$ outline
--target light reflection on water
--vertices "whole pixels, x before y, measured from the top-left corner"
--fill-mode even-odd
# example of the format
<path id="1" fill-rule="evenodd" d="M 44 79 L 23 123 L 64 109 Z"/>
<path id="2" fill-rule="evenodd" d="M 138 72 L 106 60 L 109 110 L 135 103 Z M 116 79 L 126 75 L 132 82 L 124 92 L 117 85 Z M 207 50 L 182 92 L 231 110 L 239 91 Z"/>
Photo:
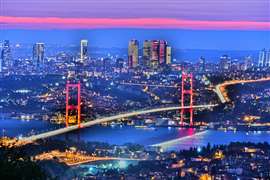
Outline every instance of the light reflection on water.
<path id="1" fill-rule="evenodd" d="M 208 141 L 211 145 L 218 144 L 227 144 L 238 141 L 241 142 L 262 142 L 266 141 L 270 144 L 270 133 L 264 132 L 236 132 L 228 131 L 226 132 L 213 130 L 209 130 L 205 133 L 195 135 L 198 131 L 194 129 L 170 128 L 163 127 L 159 128 L 136 128 L 128 126 L 117 127 L 111 127 L 93 126 L 93 127 L 82 129 L 79 131 L 68 133 L 67 135 L 63 135 L 56 137 L 64 140 L 67 138 L 76 141 L 95 141 L 104 142 L 112 144 L 121 145 L 127 143 L 134 143 L 141 144 L 146 146 L 169 141 L 171 140 L 180 139 L 166 148 L 169 150 L 174 150 L 187 149 L 191 147 L 199 147 L 207 145 Z M 29 122 L 11 119 L 0 119 L 0 126 L 1 136 L 4 135 L 13 136 L 26 135 L 31 132 L 38 133 L 61 127 L 57 125 L 52 125 L 45 121 L 34 120 Z M 189 138 L 182 138 L 187 136 Z"/>
<path id="2" fill-rule="evenodd" d="M 252 143 L 266 142 L 270 143 L 270 133 L 268 132 L 263 132 L 257 133 L 259 132 L 252 132 L 248 133 L 241 131 L 236 131 L 238 132 L 229 131 L 225 132 L 223 131 L 209 130 L 205 133 L 203 133 L 197 136 L 193 136 L 189 138 L 185 139 L 182 140 L 175 144 L 173 144 L 169 147 L 167 147 L 167 150 L 174 150 L 187 149 L 191 147 L 199 147 L 206 146 L 209 142 L 211 145 L 215 145 L 228 144 L 231 142 L 254 142 Z"/>

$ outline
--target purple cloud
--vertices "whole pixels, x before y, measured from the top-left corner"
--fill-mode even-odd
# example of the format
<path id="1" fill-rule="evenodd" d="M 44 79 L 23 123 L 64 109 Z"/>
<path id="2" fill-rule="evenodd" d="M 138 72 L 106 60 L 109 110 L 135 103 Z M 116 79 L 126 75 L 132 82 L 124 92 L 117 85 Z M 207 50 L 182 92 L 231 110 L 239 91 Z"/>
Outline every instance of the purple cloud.
<path id="1" fill-rule="evenodd" d="M 270 22 L 270 4 L 269 0 L 1 0 L 1 16 L 33 17 L 49 17 L 94 18 L 168 18 L 192 20 L 229 21 L 255 21 Z"/>

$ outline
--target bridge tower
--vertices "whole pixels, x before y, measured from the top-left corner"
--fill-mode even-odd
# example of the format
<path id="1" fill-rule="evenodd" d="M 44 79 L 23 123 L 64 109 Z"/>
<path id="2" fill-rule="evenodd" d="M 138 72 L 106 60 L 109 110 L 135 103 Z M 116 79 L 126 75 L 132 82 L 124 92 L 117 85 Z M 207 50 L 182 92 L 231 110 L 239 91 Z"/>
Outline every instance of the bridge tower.
<path id="1" fill-rule="evenodd" d="M 181 93 L 181 102 L 180 121 L 180 125 L 183 126 L 184 118 L 184 113 L 187 111 L 189 111 L 190 115 L 190 121 L 189 123 L 191 127 L 193 124 L 193 74 L 191 73 L 187 73 L 183 71 L 182 72 L 182 76 Z M 185 103 L 185 97 L 187 97 L 189 96 L 188 100 L 189 102 L 188 108 L 183 108 L 186 106 Z"/>
<path id="2" fill-rule="evenodd" d="M 66 127 L 70 126 L 69 125 L 71 120 L 78 124 L 79 129 L 81 126 L 81 86 L 80 82 L 76 83 L 71 83 L 68 81 L 67 80 L 66 89 L 66 123 Z M 72 101 L 71 92 L 77 89 L 77 95 L 76 93 L 77 99 L 77 103 L 72 105 L 71 99 Z M 71 111 L 76 111 L 76 115 L 72 116 L 70 115 Z"/>

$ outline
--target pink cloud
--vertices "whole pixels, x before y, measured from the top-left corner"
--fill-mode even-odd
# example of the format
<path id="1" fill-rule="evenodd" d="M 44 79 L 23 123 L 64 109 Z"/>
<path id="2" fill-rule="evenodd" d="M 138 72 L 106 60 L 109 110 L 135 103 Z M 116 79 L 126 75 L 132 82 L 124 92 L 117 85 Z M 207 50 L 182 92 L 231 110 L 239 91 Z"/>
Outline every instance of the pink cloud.
<path id="1" fill-rule="evenodd" d="M 147 28 L 176 29 L 213 30 L 270 30 L 270 22 L 240 21 L 215 21 L 193 20 L 186 20 L 167 18 L 68 18 L 46 17 L 22 17 L 0 16 L 0 26 L 5 29 L 19 28 L 26 29 L 87 29 L 110 28 Z"/>

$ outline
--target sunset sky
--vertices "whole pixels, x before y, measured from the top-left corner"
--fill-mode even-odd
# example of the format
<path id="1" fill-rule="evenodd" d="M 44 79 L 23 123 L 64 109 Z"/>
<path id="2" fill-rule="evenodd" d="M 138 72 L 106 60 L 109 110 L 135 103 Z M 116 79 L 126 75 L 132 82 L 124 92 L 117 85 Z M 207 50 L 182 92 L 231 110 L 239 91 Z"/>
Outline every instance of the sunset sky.
<path id="1" fill-rule="evenodd" d="M 267 35 L 262 40 L 264 45 L 268 46 L 267 42 L 270 28 L 270 4 L 269 0 L 1 0 L 0 13 L 0 28 L 3 30 L 14 29 L 41 30 L 49 30 L 53 29 L 64 30 L 76 30 L 117 29 L 159 29 L 163 31 L 177 30 L 181 31 L 186 30 L 205 31 L 228 31 L 228 35 L 236 36 L 234 32 L 245 31 L 250 31 L 257 33 L 256 38 Z M 252 42 L 256 42 L 255 38 Z"/>
<path id="2" fill-rule="evenodd" d="M 121 27 L 160 28 L 204 29 L 270 29 L 270 8 L 269 0 L 177 0 L 1 0 L 1 12 L 0 22 L 9 28 L 15 27 L 18 28 L 75 28 L 104 28 Z"/>

